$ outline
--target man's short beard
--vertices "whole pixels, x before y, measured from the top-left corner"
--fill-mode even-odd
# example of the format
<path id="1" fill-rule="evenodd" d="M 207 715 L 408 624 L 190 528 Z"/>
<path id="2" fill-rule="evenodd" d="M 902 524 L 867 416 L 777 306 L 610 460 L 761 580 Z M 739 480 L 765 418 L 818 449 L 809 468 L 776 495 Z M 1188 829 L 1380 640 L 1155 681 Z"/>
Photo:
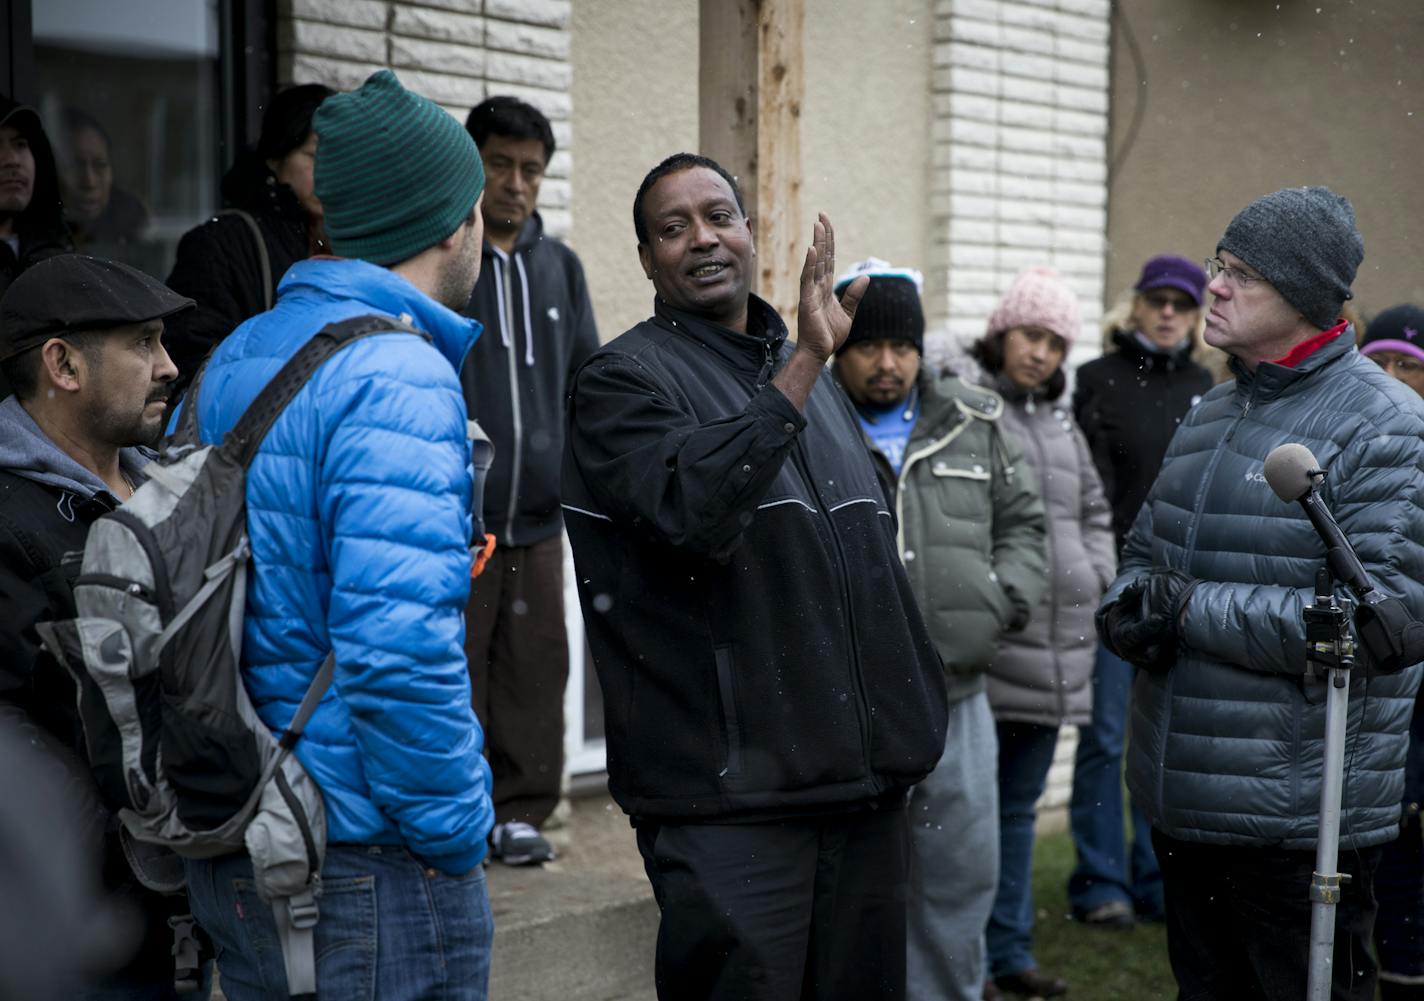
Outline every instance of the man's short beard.
<path id="1" fill-rule="evenodd" d="M 482 252 L 482 245 L 473 239 L 471 233 L 467 230 L 461 252 L 454 258 L 450 259 L 440 274 L 433 297 L 438 302 L 456 311 L 462 310 L 469 302 L 478 272 L 478 266 Z"/>

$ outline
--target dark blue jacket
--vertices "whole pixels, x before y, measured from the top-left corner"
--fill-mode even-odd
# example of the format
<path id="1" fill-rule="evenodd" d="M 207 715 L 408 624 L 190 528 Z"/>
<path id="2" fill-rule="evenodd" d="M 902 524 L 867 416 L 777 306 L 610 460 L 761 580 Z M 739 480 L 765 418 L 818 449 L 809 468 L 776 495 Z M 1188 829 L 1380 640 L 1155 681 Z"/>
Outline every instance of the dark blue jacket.
<path id="1" fill-rule="evenodd" d="M 1133 798 L 1157 828 L 1178 840 L 1310 850 L 1316 843 L 1321 786 L 1326 694 L 1325 681 L 1305 676 L 1305 642 L 1301 611 L 1313 598 L 1315 571 L 1325 563 L 1325 548 L 1298 504 L 1280 502 L 1265 480 L 1262 461 L 1273 448 L 1290 441 L 1305 444 L 1328 471 L 1323 495 L 1378 589 L 1402 599 L 1416 618 L 1424 617 L 1424 401 L 1359 354 L 1348 330 L 1291 368 L 1264 361 L 1252 373 L 1233 362 L 1237 380 L 1216 387 L 1186 415 L 1123 549 L 1120 575 L 1104 600 L 1104 609 L 1126 585 L 1154 566 L 1180 569 L 1202 581 L 1189 599 L 1177 663 L 1165 673 L 1138 672 L 1134 686 L 1127 772 Z M 1379 844 L 1397 836 L 1409 724 L 1421 668 L 1370 678 L 1364 651 L 1351 687 L 1341 849 Z"/>

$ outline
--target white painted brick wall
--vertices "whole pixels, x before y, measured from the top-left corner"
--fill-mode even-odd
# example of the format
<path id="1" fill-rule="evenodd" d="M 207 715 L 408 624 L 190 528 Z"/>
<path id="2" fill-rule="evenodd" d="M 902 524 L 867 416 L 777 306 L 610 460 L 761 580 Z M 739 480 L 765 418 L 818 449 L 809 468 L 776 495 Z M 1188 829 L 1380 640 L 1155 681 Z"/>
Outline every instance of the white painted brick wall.
<path id="1" fill-rule="evenodd" d="M 571 225 L 572 118 L 571 83 L 571 0 L 278 0 L 278 77 L 281 84 L 320 82 L 339 89 L 353 89 L 378 68 L 395 69 L 405 86 L 435 101 L 462 122 L 470 108 L 491 94 L 513 94 L 541 109 L 552 121 L 558 149 L 548 168 L 548 179 L 541 190 L 540 206 L 548 231 L 557 236 L 567 235 Z"/>
<path id="2" fill-rule="evenodd" d="M 1034 263 L 1058 265 L 1082 292 L 1086 345 L 1094 344 L 1097 317 L 1101 314 L 1107 195 L 1109 0 L 938 0 L 934 10 L 934 157 L 930 189 L 938 259 L 931 261 L 928 311 L 937 330 L 977 336 L 995 294 L 1001 293 L 1021 267 Z M 954 276 L 963 267 L 972 272 L 972 280 Z"/>
<path id="3" fill-rule="evenodd" d="M 1070 362 L 1097 354 L 1097 324 L 1103 310 L 1104 252 L 1106 245 L 1110 0 L 937 0 L 934 10 L 932 65 L 933 153 L 931 185 L 932 238 L 925 300 L 934 338 L 948 338 L 963 346 L 983 333 L 985 319 L 1016 274 L 1025 267 L 1047 265 L 1057 268 L 1080 297 L 1085 328 Z M 1065 727 L 1041 806 L 1046 824 L 1061 826 L 1070 791 L 1077 728 Z"/>

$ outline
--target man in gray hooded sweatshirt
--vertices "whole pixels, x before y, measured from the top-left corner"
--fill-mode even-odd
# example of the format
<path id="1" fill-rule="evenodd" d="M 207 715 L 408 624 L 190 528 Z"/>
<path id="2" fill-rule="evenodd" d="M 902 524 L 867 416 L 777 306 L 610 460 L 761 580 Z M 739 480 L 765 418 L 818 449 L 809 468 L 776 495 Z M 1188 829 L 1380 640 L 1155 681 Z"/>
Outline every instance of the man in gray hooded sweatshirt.
<path id="1" fill-rule="evenodd" d="M 35 623 L 75 617 L 74 588 L 90 523 L 131 496 L 152 453 L 147 450 L 161 432 L 169 386 L 178 372 L 161 345 L 164 318 L 194 305 L 153 279 L 125 265 L 78 255 L 63 255 L 39 262 L 19 276 L 0 300 L 0 371 L 15 393 L 0 402 L 0 609 L 0 720 L 69 763 L 75 788 L 87 786 L 87 772 L 78 764 L 84 745 L 72 679 L 40 646 Z M 160 898 L 133 884 L 115 836 L 102 838 L 106 886 L 134 903 L 142 920 L 143 941 L 134 959 L 101 986 L 126 990 L 126 998 L 175 999 L 168 915 L 186 910 L 186 901 Z M 91 814 L 96 834 L 105 817 L 96 801 Z"/>

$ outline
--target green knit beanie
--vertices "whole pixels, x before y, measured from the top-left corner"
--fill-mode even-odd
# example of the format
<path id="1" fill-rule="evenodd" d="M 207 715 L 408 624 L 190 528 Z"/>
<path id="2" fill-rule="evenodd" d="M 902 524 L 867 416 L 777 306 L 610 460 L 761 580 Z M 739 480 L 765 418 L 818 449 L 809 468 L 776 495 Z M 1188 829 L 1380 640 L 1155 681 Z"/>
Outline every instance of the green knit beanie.
<path id="1" fill-rule="evenodd" d="M 334 253 L 386 266 L 405 261 L 450 236 L 468 217 L 485 184 L 479 149 L 461 124 L 436 104 L 403 88 L 392 71 L 382 70 L 372 74 L 358 90 L 329 96 L 319 107 L 312 121 L 318 140 L 314 172 L 315 194 L 323 205 L 325 226 Z"/>

